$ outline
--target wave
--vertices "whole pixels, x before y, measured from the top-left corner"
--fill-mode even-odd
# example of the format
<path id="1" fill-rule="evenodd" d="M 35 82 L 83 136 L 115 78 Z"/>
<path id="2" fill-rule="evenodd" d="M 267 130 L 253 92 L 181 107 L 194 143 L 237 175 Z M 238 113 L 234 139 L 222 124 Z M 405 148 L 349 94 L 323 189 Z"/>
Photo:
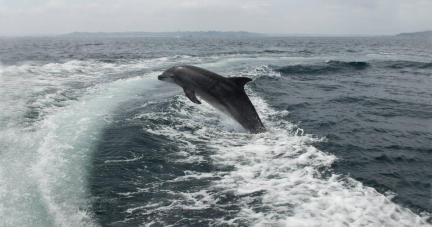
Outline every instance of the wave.
<path id="1" fill-rule="evenodd" d="M 360 62 L 352 61 L 354 62 L 349 62 L 337 61 L 332 60 L 325 62 L 331 65 L 339 66 L 344 67 L 351 67 L 357 69 L 364 69 L 370 66 L 370 64 L 366 62 Z"/>
<path id="2" fill-rule="evenodd" d="M 87 186 L 87 181 L 90 167 L 89 163 L 95 144 L 103 128 L 111 121 L 110 114 L 123 101 L 133 99 L 155 86 L 157 72 L 144 75 L 111 79 L 112 71 L 128 69 L 125 65 L 120 66 L 92 61 L 72 61 L 63 64 L 55 63 L 40 65 L 26 64 L 26 65 L 5 67 L 1 78 L 5 83 L 0 84 L 1 104 L 5 106 L 0 112 L 0 208 L 0 226 L 99 226 L 94 218 Z"/>
<path id="3" fill-rule="evenodd" d="M 326 154 L 309 145 L 315 140 L 312 136 L 293 132 L 293 126 L 286 122 L 277 121 L 284 113 L 272 111 L 260 97 L 251 97 L 270 132 L 259 135 L 238 134 L 237 130 L 226 132 L 226 128 L 230 123 L 218 120 L 210 106 L 195 106 L 182 96 L 178 96 L 169 101 L 171 108 L 168 112 L 150 113 L 136 116 L 143 121 L 150 119 L 170 119 L 166 124 L 142 129 L 150 135 L 166 138 L 177 147 L 185 158 L 174 162 L 186 162 L 191 166 L 196 166 L 210 162 L 215 167 L 209 168 L 223 171 L 193 171 L 188 169 L 179 176 L 172 176 L 168 182 L 161 182 L 146 186 L 138 181 L 128 182 L 134 189 L 122 194 L 121 199 L 140 200 L 140 204 L 134 205 L 130 203 L 123 207 L 125 216 L 121 221 L 125 223 L 133 223 L 135 217 L 140 217 L 153 223 L 163 225 L 170 225 L 175 223 L 196 224 L 195 219 L 211 225 L 246 225 L 255 226 L 278 225 L 292 226 L 305 225 L 309 226 L 336 225 L 348 222 L 353 225 L 378 224 L 399 225 L 400 221 L 417 225 L 426 224 L 420 219 L 416 219 L 410 211 L 392 203 L 390 199 L 352 179 L 336 175 L 324 178 L 320 169 L 326 169 L 337 158 L 332 155 Z M 162 184 L 166 191 L 162 201 L 155 199 L 144 201 L 140 197 L 155 198 L 157 190 Z M 195 182 L 196 187 L 189 187 L 185 190 L 168 187 L 169 182 L 179 185 Z M 215 214 L 213 220 L 205 220 L 209 212 Z M 385 215 L 380 216 L 382 210 L 392 211 Z M 177 116 L 177 112 L 182 112 L 189 117 Z M 145 162 L 140 165 L 151 167 L 150 162 Z M 339 219 L 332 218 L 335 213 L 339 213 Z M 197 184 L 206 178 L 204 185 Z M 175 164 L 172 159 L 169 163 Z M 174 216 L 180 213 L 181 217 Z M 210 153 L 204 151 L 211 149 Z"/>
<path id="4" fill-rule="evenodd" d="M 432 62 L 429 63 L 412 61 L 385 61 L 384 63 L 383 61 L 384 67 L 395 69 L 403 69 L 407 68 L 420 69 L 428 69 L 432 68 Z"/>
<path id="5" fill-rule="evenodd" d="M 278 54 L 288 53 L 286 52 L 288 51 L 275 50 L 264 50 L 262 53 Z"/>
<path id="6" fill-rule="evenodd" d="M 221 115 L 207 104 L 193 105 L 183 94 L 147 102 L 142 108 L 123 109 L 128 117 L 107 131 L 108 141 L 133 129 L 133 133 L 122 138 L 98 151 L 97 174 L 92 180 L 93 188 L 97 188 L 94 193 L 99 199 L 95 207 L 102 210 L 100 218 L 105 226 L 117 223 L 136 225 L 150 224 L 159 225 L 192 225 L 233 226 L 237 225 L 252 226 L 313 226 L 358 225 L 427 226 L 425 218 L 417 215 L 391 201 L 392 195 L 384 195 L 347 176 L 332 173 L 330 168 L 337 158 L 333 155 L 320 151 L 311 144 L 323 140 L 304 133 L 302 129 L 286 121 L 287 111 L 276 111 L 251 89 L 245 88 L 269 132 L 256 135 L 246 134 L 235 122 Z M 261 71 L 266 68 L 259 67 L 248 71 L 243 71 L 242 77 L 253 73 L 262 78 Z M 117 182 L 118 187 L 106 182 Z M 112 192 L 113 187 L 119 190 Z"/>
<path id="7" fill-rule="evenodd" d="M 349 73 L 361 71 L 365 70 L 372 67 L 379 70 L 382 69 L 390 69 L 403 70 L 402 73 L 407 72 L 411 73 L 415 75 L 419 74 L 422 75 L 432 75 L 429 69 L 432 68 L 432 63 L 411 61 L 394 60 L 394 61 L 371 60 L 371 62 L 359 61 L 347 61 L 349 62 L 341 61 L 329 60 L 324 63 L 318 62 L 311 64 L 295 64 L 274 69 L 278 72 L 289 75 L 323 75 L 335 73 Z"/>
<path id="8" fill-rule="evenodd" d="M 344 71 L 354 71 L 367 69 L 371 65 L 366 62 L 351 62 L 335 61 L 331 60 L 324 63 L 320 63 L 310 64 L 306 65 L 302 64 L 286 66 L 275 70 L 279 72 L 286 74 L 312 75 L 336 73 Z"/>
<path id="9" fill-rule="evenodd" d="M 213 224 L 218 225 L 274 225 L 295 226 L 350 225 L 378 225 L 401 226 L 426 225 L 425 218 L 391 202 L 391 198 L 349 177 L 331 173 L 330 167 L 337 158 L 314 147 L 312 143 L 323 140 L 308 134 L 286 120 L 287 111 L 276 111 L 250 87 L 246 90 L 270 132 L 258 135 L 249 135 L 235 122 L 221 115 L 208 105 L 195 105 L 177 91 L 162 86 L 154 95 L 144 92 L 156 87 L 158 71 L 173 64 L 195 63 L 230 72 L 227 68 L 241 69 L 240 76 L 259 78 L 280 79 L 283 73 L 255 58 L 198 58 L 191 56 L 174 56 L 165 58 L 134 60 L 126 64 L 108 61 L 76 61 L 38 65 L 11 66 L 4 69 L 3 75 L 13 79 L 2 87 L 10 109 L 0 112 L 19 116 L 14 122 L 20 122 L 23 116 L 33 121 L 29 125 L 9 124 L 0 131 L 1 152 L 0 167 L 0 217 L 8 217 L 3 222 L 16 226 L 39 225 L 77 226 L 81 225 L 96 226 L 100 224 L 163 225 Z M 350 62 L 327 62 L 323 66 L 362 71 L 369 66 Z M 253 66 L 244 68 L 245 63 L 255 62 Z M 111 132 L 112 140 L 102 140 Z M 100 152 L 105 143 L 106 152 Z M 300 105 L 308 106 L 313 104 L 305 103 Z M 357 100 L 341 100 L 351 102 Z"/>
<path id="10" fill-rule="evenodd" d="M 378 116 L 391 117 L 404 117 L 417 118 L 425 120 L 428 120 L 432 118 L 432 106 L 424 103 L 416 103 L 399 100 L 395 99 L 385 98 L 376 98 L 361 96 L 357 97 L 343 96 L 332 99 L 328 101 L 329 104 L 334 103 L 338 103 L 343 105 L 348 104 L 355 104 L 363 106 L 367 108 L 364 112 L 365 113 Z"/>

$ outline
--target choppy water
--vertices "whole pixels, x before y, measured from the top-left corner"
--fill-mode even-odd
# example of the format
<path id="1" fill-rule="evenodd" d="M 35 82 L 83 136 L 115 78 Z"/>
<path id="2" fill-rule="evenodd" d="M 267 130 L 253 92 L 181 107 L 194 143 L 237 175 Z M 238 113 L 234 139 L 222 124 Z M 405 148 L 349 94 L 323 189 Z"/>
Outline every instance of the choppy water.
<path id="1" fill-rule="evenodd" d="M 390 37 L 372 38 L 99 38 L 95 39 L 29 38 L 0 39 L 0 189 L 0 226 L 431 226 L 432 203 L 432 40 Z M 157 75 L 170 66 L 188 64 L 205 68 L 225 76 L 246 76 L 254 79 L 245 88 L 269 132 L 256 135 L 249 135 L 235 122 L 224 116 L 207 104 L 195 105 L 186 98 L 180 88 L 157 80 Z"/>

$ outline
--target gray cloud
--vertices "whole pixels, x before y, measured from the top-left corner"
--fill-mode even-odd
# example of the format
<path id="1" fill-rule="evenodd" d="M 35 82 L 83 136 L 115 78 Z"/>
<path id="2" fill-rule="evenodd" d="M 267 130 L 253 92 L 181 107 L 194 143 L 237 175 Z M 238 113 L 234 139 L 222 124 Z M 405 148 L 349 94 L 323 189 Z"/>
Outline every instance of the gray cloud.
<path id="1" fill-rule="evenodd" d="M 366 34 L 370 35 L 391 34 L 432 29 L 430 22 L 432 18 L 432 2 L 421 0 L 404 1 L 400 0 L 365 0 L 361 1 L 343 0 L 312 0 L 308 1 L 290 0 L 275 0 L 257 1 L 235 0 L 166 0 L 162 1 L 134 0 L 115 1 L 111 0 L 95 0 L 91 1 L 77 0 L 26 0 L 22 1 L 10 0 L 0 0 L 0 36 L 7 35 L 58 34 L 80 31 L 96 32 L 101 31 L 107 32 L 126 31 L 176 31 L 211 30 L 234 31 L 244 30 L 253 32 L 272 33 L 336 34 Z"/>

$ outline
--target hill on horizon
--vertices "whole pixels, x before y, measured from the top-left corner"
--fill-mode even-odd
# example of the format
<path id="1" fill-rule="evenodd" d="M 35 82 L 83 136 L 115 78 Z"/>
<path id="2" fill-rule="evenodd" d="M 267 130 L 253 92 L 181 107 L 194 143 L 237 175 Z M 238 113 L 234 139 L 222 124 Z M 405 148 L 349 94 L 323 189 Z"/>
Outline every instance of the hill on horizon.
<path id="1" fill-rule="evenodd" d="M 114 32 L 110 33 L 104 32 L 75 32 L 62 35 L 60 36 L 65 37 L 265 37 L 265 34 L 258 33 L 254 33 L 242 31 L 232 31 L 228 32 L 216 31 L 178 31 L 176 32 Z"/>
<path id="2" fill-rule="evenodd" d="M 406 33 L 402 33 L 396 35 L 398 36 L 413 37 L 427 37 L 432 36 L 432 31 L 423 31 L 421 32 Z"/>

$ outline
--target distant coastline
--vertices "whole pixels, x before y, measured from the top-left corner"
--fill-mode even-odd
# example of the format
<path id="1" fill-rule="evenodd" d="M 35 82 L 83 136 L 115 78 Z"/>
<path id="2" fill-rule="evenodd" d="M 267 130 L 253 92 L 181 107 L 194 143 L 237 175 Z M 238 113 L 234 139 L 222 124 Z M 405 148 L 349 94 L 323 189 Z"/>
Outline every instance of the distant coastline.
<path id="1" fill-rule="evenodd" d="M 406 33 L 402 33 L 396 35 L 398 36 L 407 37 L 432 37 L 432 31 L 424 31 L 420 32 Z"/>
<path id="2" fill-rule="evenodd" d="M 265 37 L 268 35 L 258 33 L 254 33 L 242 31 L 232 31 L 228 32 L 214 31 L 179 31 L 175 32 L 115 32 L 111 33 L 103 32 L 94 32 L 96 33 L 88 32 L 76 32 L 60 35 L 62 37 Z"/>
<path id="3" fill-rule="evenodd" d="M 262 33 L 258 33 L 242 31 L 231 31 L 227 32 L 217 31 L 177 31 L 175 32 L 110 32 L 76 32 L 60 35 L 57 36 L 62 37 L 372 37 L 367 35 L 357 35 L 353 34 L 345 35 L 319 34 L 293 34 L 271 33 L 266 34 Z"/>
<path id="4" fill-rule="evenodd" d="M 21 36 L 15 36 L 18 37 L 63 37 L 70 38 L 77 37 L 75 38 L 96 37 L 380 37 L 384 36 L 413 37 L 432 37 L 432 29 L 431 31 L 427 31 L 407 33 L 401 33 L 394 35 L 375 35 L 353 34 L 321 34 L 317 33 L 313 34 L 289 33 L 290 34 L 278 33 L 259 33 L 243 31 L 186 31 L 164 32 L 75 32 L 64 34 L 45 34 Z"/>

